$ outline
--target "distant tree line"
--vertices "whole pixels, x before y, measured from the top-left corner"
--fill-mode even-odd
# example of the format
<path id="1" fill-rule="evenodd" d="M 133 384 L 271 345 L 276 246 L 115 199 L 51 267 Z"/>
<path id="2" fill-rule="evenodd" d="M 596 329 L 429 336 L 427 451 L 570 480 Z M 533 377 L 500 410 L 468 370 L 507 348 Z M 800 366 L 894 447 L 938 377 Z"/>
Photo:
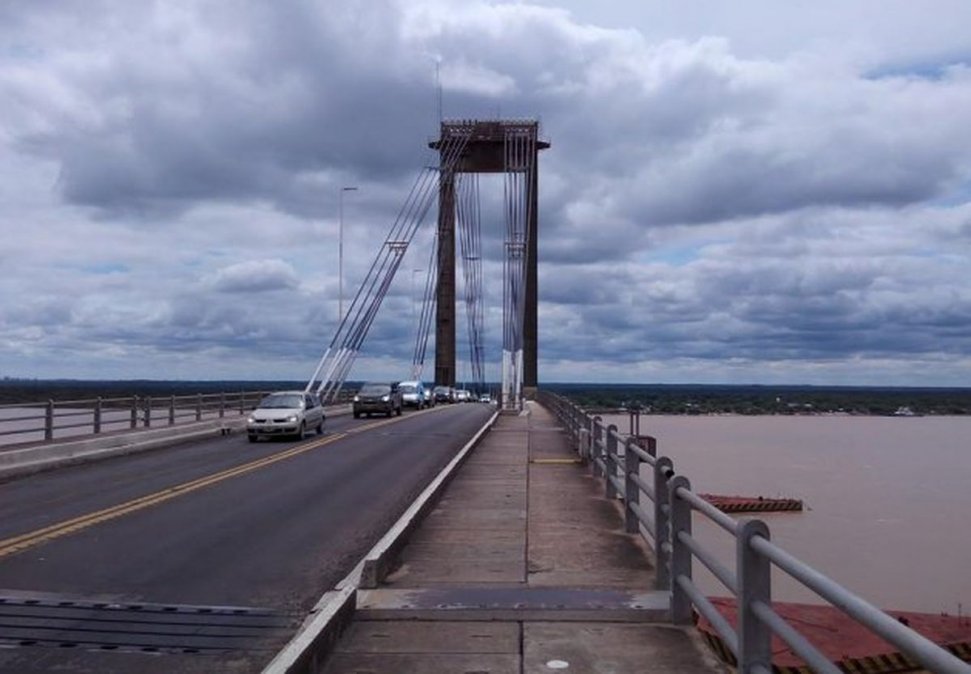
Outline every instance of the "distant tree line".
<path id="1" fill-rule="evenodd" d="M 574 384 L 541 384 L 543 389 L 562 394 L 588 409 L 605 411 L 639 409 L 646 413 L 684 415 L 735 414 L 749 415 L 802 415 L 838 413 L 856 415 L 964 415 L 971 414 L 971 388 L 859 387 L 684 385 L 662 385 Z M 111 397 L 189 395 L 221 392 L 302 389 L 306 381 L 236 381 L 92 380 L 34 380 L 5 378 L 0 381 L 0 404 L 39 402 L 49 399 L 61 401 Z M 360 382 L 348 382 L 345 389 L 354 390 Z"/>
<path id="2" fill-rule="evenodd" d="M 801 415 L 824 414 L 875 415 L 971 415 L 971 388 L 915 388 L 775 386 L 633 385 L 551 384 L 541 387 L 566 396 L 585 408 L 608 411 L 639 409 L 645 413 L 683 415 L 735 414 L 746 415 Z"/>

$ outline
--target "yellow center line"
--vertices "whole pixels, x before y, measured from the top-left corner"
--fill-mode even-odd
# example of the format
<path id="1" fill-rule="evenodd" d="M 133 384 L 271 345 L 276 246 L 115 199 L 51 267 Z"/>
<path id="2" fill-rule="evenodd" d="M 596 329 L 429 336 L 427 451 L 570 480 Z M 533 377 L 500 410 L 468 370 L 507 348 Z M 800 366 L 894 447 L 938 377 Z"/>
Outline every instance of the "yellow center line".
<path id="1" fill-rule="evenodd" d="M 240 475 L 251 472 L 272 464 L 327 445 L 344 437 L 348 433 L 339 433 L 266 457 L 182 484 L 177 485 L 113 506 L 0 541 L 0 558 L 22 551 L 26 549 L 84 529 L 169 500 Z"/>
<path id="2" fill-rule="evenodd" d="M 373 422 L 366 423 L 346 431 L 347 435 L 358 433 L 405 420 L 406 419 L 436 411 L 435 407 L 428 407 L 423 410 L 412 412 L 406 416 L 398 417 L 393 417 Z"/>

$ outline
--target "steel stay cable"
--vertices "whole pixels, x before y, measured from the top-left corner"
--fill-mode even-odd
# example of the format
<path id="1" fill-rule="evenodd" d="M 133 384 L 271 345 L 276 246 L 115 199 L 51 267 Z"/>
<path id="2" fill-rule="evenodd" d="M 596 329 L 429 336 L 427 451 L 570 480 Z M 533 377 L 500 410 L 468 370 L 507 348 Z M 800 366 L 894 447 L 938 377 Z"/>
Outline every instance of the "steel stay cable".
<path id="1" fill-rule="evenodd" d="M 413 223 L 408 226 L 406 231 L 398 230 L 407 237 L 402 241 L 386 240 L 384 248 L 388 253 L 381 268 L 384 273 L 381 284 L 376 291 L 370 295 L 370 300 L 363 318 L 357 321 L 356 329 L 352 332 L 349 345 L 342 355 L 343 359 L 336 370 L 335 381 L 338 391 L 355 360 L 365 337 L 399 267 L 407 246 L 431 205 L 431 198 L 426 198 L 422 211 Z M 456 141 L 457 149 L 450 146 L 447 158 L 449 171 L 465 145 Z M 375 274 L 375 281 L 380 277 Z"/>
<path id="2" fill-rule="evenodd" d="M 422 301 L 422 309 L 419 321 L 412 364 L 413 368 L 413 375 L 415 379 L 421 379 L 421 374 L 424 364 L 430 330 L 432 310 L 435 304 L 435 295 L 434 291 L 437 274 L 437 262 L 438 252 L 437 248 L 438 238 L 436 233 L 433 239 L 429 257 Z"/>
<path id="3" fill-rule="evenodd" d="M 428 269 L 426 276 L 425 288 L 422 305 L 421 337 L 420 352 L 416 365 L 419 374 L 424 365 L 432 320 L 437 304 L 436 294 L 438 271 L 438 238 L 436 233 L 429 256 Z"/>
<path id="4" fill-rule="evenodd" d="M 326 387 L 328 395 L 335 385 L 335 373 L 346 372 L 345 362 L 352 358 L 349 350 L 355 323 L 360 320 L 362 310 L 373 293 L 376 284 L 387 266 L 389 256 L 388 245 L 381 248 L 366 277 L 355 297 L 347 314 L 343 317 L 333 341 L 331 347 L 339 342 L 341 346 L 336 353 L 330 369 L 322 380 L 319 391 Z M 421 173 L 392 227 L 389 239 L 394 240 L 395 233 L 402 229 L 401 221 L 409 217 L 418 202 L 426 200 L 431 185 L 436 184 L 430 177 L 437 174 L 434 170 L 425 169 Z M 353 315 L 352 323 L 348 327 L 347 320 Z"/>
<path id="5" fill-rule="evenodd" d="M 364 318 L 365 324 L 359 326 L 350 345 L 354 349 L 359 348 L 387 290 L 390 285 L 390 278 L 379 286 L 379 292 L 373 297 Z M 414 224 L 407 226 L 408 230 L 400 240 L 406 246 L 426 213 L 430 208 L 432 199 L 427 196 L 433 194 L 429 189 L 419 214 L 414 219 Z M 387 251 L 387 261 L 392 269 L 391 278 L 400 264 L 400 257 L 404 251 L 399 252 L 396 246 L 399 240 L 387 239 L 383 249 Z M 464 147 L 464 142 L 456 141 L 450 143 L 446 157 L 446 170 L 450 172 Z"/>
<path id="6" fill-rule="evenodd" d="M 401 258 L 415 232 L 431 206 L 434 182 L 428 179 L 429 171 L 424 171 L 410 195 L 356 295 L 349 311 L 342 321 L 325 358 L 334 353 L 329 367 L 318 388 L 325 400 L 341 387 L 396 272 L 400 265 Z M 469 137 L 458 135 L 444 141 L 442 150 L 443 166 L 439 173 L 439 184 L 442 171 L 452 171 Z M 335 353 L 332 347 L 339 342 L 341 347 Z M 349 326 L 346 321 L 352 316 Z"/>
<path id="7" fill-rule="evenodd" d="M 479 384 L 481 366 L 477 327 L 475 323 L 475 315 L 477 308 L 479 291 L 475 284 L 475 269 L 481 262 L 477 251 L 474 247 L 474 233 L 479 223 L 475 220 L 475 204 L 478 198 L 477 179 L 474 175 L 460 181 L 459 217 L 460 241 L 464 286 L 464 294 L 466 309 L 466 324 L 472 380 Z"/>

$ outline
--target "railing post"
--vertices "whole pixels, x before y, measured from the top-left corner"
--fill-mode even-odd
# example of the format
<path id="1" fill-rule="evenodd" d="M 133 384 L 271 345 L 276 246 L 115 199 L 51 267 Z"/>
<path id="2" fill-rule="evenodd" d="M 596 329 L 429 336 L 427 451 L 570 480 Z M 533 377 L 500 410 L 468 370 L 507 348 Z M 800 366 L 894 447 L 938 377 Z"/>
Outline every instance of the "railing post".
<path id="1" fill-rule="evenodd" d="M 590 438 L 591 438 L 589 429 L 585 428 L 580 428 L 577 451 L 582 461 L 589 461 L 590 445 Z"/>
<path id="2" fill-rule="evenodd" d="M 220 419 L 225 418 L 226 403 L 226 399 L 225 392 L 220 392 L 220 400 L 219 413 L 218 415 Z"/>
<path id="3" fill-rule="evenodd" d="M 632 506 L 638 505 L 640 501 L 640 487 L 633 481 L 632 476 L 639 475 L 641 463 L 641 459 L 631 448 L 634 443 L 634 438 L 628 437 L 625 443 L 625 453 L 624 457 L 625 475 L 625 529 L 627 533 L 640 533 L 640 521 Z M 658 540 L 655 536 L 655 545 Z M 658 551 L 656 556 L 661 557 Z"/>
<path id="4" fill-rule="evenodd" d="M 240 417 L 246 413 L 245 406 L 245 392 L 240 390 L 239 397 L 239 411 Z"/>
<path id="5" fill-rule="evenodd" d="M 169 405 L 168 415 L 169 421 L 169 425 L 174 425 L 176 420 L 175 407 L 175 396 L 174 394 L 170 396 Z"/>
<path id="6" fill-rule="evenodd" d="M 98 435 L 101 431 L 102 421 L 102 408 L 103 402 L 101 396 L 96 399 L 93 415 L 93 432 Z"/>
<path id="7" fill-rule="evenodd" d="M 592 421 L 592 432 L 591 459 L 592 473 L 594 477 L 601 477 L 601 469 L 599 462 L 601 456 L 601 452 L 603 433 L 603 427 L 601 423 L 602 419 L 600 416 L 595 416 Z"/>
<path id="8" fill-rule="evenodd" d="M 151 403 L 151 396 L 147 396 L 144 401 L 144 418 L 143 423 L 145 428 L 151 427 L 151 414 L 152 410 Z"/>
<path id="9" fill-rule="evenodd" d="M 138 418 L 138 397 L 136 394 L 132 399 L 131 407 L 130 420 L 130 427 L 133 431 L 137 428 Z"/>
<path id="10" fill-rule="evenodd" d="M 681 532 L 689 536 L 692 532 L 692 512 L 690 503 L 678 497 L 677 491 L 682 488 L 691 491 L 690 481 L 685 476 L 674 476 L 668 484 L 668 493 L 671 506 L 670 537 L 671 554 L 670 559 L 670 573 L 667 587 L 661 587 L 659 582 L 657 589 L 671 589 L 671 599 L 672 620 L 675 624 L 684 625 L 691 624 L 693 620 L 691 599 L 681 586 L 681 578 L 690 583 L 692 576 L 692 552 L 680 539 Z M 657 575 L 660 582 L 662 562 L 659 558 Z"/>
<path id="11" fill-rule="evenodd" d="M 202 421 L 202 393 L 198 393 L 196 399 L 196 421 Z"/>
<path id="12" fill-rule="evenodd" d="M 44 440 L 49 441 L 53 439 L 54 423 L 54 403 L 53 399 L 49 399 L 46 406 L 45 415 Z"/>
<path id="13" fill-rule="evenodd" d="M 607 427 L 606 437 L 605 476 L 605 497 L 609 499 L 614 499 L 618 497 L 618 492 L 611 478 L 617 476 L 617 426 L 612 424 Z"/>
<path id="14" fill-rule="evenodd" d="M 739 673 L 747 673 L 759 665 L 771 671 L 771 630 L 761 622 L 753 610 L 753 603 L 760 602 L 771 605 L 771 562 L 753 549 L 749 543 L 754 536 L 760 536 L 768 540 L 770 538 L 768 526 L 760 520 L 752 519 L 740 520 L 737 538 L 737 574 L 739 587 L 737 589 L 738 615 Z"/>
<path id="15" fill-rule="evenodd" d="M 666 541 L 671 534 L 672 525 L 670 519 L 673 515 L 673 508 L 674 500 L 669 489 L 669 481 L 674 472 L 672 460 L 667 457 L 659 457 L 653 468 L 653 486 L 655 495 L 654 504 L 654 530 L 653 535 L 657 547 L 656 554 L 657 558 L 656 583 L 657 589 L 670 589 L 672 585 L 672 571 L 668 558 L 672 551 L 661 544 Z M 685 503 L 688 507 L 688 531 L 690 534 L 690 505 Z"/>
<path id="16" fill-rule="evenodd" d="M 644 448 L 647 453 L 651 456 L 657 458 L 657 439 L 651 436 L 646 436 L 644 439 Z"/>

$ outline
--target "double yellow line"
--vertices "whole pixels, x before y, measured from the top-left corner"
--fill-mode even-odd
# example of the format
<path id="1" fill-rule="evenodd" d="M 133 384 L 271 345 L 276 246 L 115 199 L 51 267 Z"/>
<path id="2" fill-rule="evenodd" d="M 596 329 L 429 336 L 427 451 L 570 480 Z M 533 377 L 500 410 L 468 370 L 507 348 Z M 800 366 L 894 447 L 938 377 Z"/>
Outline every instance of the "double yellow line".
<path id="1" fill-rule="evenodd" d="M 20 552 L 26 549 L 87 528 L 167 501 L 215 484 L 262 468 L 267 466 L 327 445 L 345 437 L 347 433 L 341 433 L 304 444 L 279 453 L 188 482 L 177 485 L 113 506 L 0 541 L 0 558 Z"/>
<path id="2" fill-rule="evenodd" d="M 364 424 L 349 430 L 299 445 L 288 450 L 188 482 L 177 485 L 113 506 L 0 541 L 0 558 L 5 557 L 84 529 L 164 502 L 235 477 L 251 472 L 335 442 L 347 436 L 394 423 L 403 420 L 399 417 Z"/>

